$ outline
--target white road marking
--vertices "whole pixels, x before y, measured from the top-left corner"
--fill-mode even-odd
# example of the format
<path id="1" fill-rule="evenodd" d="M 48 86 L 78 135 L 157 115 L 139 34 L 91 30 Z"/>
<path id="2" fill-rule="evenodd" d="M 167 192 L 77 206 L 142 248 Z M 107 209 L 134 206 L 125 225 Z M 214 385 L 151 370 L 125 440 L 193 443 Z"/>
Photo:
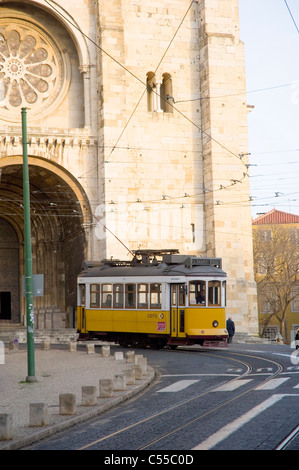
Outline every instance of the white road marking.
<path id="1" fill-rule="evenodd" d="M 173 384 L 160 390 L 157 391 L 159 392 L 175 392 L 180 391 L 195 383 L 199 381 L 200 380 L 182 380 L 177 382 L 176 382 Z"/>
<path id="2" fill-rule="evenodd" d="M 239 374 L 223 373 L 212 373 L 196 374 L 192 373 L 194 374 L 170 374 L 162 375 L 162 377 L 187 377 L 191 376 L 192 377 L 197 376 L 195 377 L 200 376 L 205 377 L 209 376 L 213 377 L 224 376 L 232 377 L 230 376 L 239 376 Z"/>
<path id="3" fill-rule="evenodd" d="M 290 358 L 292 354 L 292 353 L 285 354 L 283 353 L 273 353 L 273 355 L 281 356 L 288 357 Z"/>
<path id="4" fill-rule="evenodd" d="M 256 350 L 252 350 L 248 349 L 250 350 L 244 350 L 244 352 L 254 353 L 258 353 L 263 354 L 269 351 L 264 350 L 266 351 Z"/>
<path id="5" fill-rule="evenodd" d="M 286 381 L 289 380 L 289 377 L 285 378 L 283 378 L 271 379 L 267 382 L 259 386 L 254 390 L 272 390 L 276 388 Z"/>
<path id="6" fill-rule="evenodd" d="M 210 391 L 213 391 L 211 392 L 227 391 L 231 391 L 235 390 L 240 387 L 246 384 L 247 383 L 252 381 L 252 379 L 245 379 L 241 380 L 238 380 L 233 382 L 229 382 L 222 385 Z"/>
<path id="7" fill-rule="evenodd" d="M 210 449 L 229 436 L 251 420 L 271 406 L 279 401 L 286 396 L 299 396 L 299 395 L 281 394 L 275 394 L 266 400 L 250 410 L 246 413 L 232 422 L 225 426 L 201 443 L 196 446 L 191 450 L 206 450 Z"/>

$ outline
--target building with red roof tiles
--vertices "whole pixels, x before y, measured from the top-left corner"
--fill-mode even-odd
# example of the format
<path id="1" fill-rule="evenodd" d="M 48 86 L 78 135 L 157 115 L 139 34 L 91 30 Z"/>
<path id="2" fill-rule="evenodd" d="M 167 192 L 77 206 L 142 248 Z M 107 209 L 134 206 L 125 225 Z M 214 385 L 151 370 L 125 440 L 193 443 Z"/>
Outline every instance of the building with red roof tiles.
<path id="1" fill-rule="evenodd" d="M 274 209 L 266 213 L 262 214 L 252 221 L 253 231 L 254 263 L 255 279 L 257 284 L 258 296 L 259 324 L 260 334 L 272 340 L 282 339 L 287 342 L 293 343 L 296 331 L 299 327 L 299 215 L 288 213 Z"/>
<path id="2" fill-rule="evenodd" d="M 277 224 L 299 224 L 299 215 L 292 214 L 281 211 L 274 209 L 272 209 L 272 210 L 266 213 L 262 214 L 260 214 L 257 218 L 252 221 L 253 225 Z"/>

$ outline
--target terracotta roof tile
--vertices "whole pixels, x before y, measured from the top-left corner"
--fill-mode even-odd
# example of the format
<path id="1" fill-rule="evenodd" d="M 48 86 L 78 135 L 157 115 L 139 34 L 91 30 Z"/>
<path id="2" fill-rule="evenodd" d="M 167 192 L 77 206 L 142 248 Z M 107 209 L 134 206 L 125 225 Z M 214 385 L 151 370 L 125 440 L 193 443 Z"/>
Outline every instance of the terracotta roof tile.
<path id="1" fill-rule="evenodd" d="M 252 224 L 255 225 L 278 224 L 299 223 L 299 215 L 290 214 L 282 211 L 279 211 L 275 209 L 272 210 L 262 215 L 253 220 Z"/>

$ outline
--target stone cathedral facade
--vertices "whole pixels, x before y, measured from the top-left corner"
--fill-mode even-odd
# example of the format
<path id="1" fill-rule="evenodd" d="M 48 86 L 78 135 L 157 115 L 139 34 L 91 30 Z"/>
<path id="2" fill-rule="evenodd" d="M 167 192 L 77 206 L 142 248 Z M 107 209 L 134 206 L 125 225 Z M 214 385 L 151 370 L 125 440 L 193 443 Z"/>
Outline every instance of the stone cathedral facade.
<path id="1" fill-rule="evenodd" d="M 128 259 L 130 249 L 177 249 L 184 254 L 221 257 L 229 278 L 227 299 L 228 309 L 240 332 L 257 333 L 256 291 L 253 275 L 251 223 L 247 138 L 247 107 L 245 89 L 244 46 L 240 40 L 237 0 L 28 0 L 19 1 L 1 0 L 0 8 L 0 323 L 25 324 L 25 304 L 22 292 L 22 278 L 24 274 L 24 226 L 22 182 L 22 142 L 21 109 L 26 108 L 27 120 L 33 272 L 44 275 L 44 293 L 34 300 L 36 329 L 73 327 L 76 302 L 76 278 L 83 260 L 99 260 L 106 258 Z"/>

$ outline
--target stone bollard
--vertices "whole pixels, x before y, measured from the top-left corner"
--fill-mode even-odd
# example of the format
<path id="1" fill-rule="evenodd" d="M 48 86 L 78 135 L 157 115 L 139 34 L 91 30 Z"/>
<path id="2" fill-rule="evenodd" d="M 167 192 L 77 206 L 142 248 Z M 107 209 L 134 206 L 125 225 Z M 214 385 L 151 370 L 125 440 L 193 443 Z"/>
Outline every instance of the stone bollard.
<path id="1" fill-rule="evenodd" d="M 109 357 L 110 355 L 110 346 L 101 346 L 101 355 L 104 357 Z"/>
<path id="2" fill-rule="evenodd" d="M 3 441 L 13 439 L 13 425 L 12 414 L 0 414 L 0 441 Z"/>
<path id="3" fill-rule="evenodd" d="M 43 426 L 48 424 L 48 407 L 46 404 L 42 403 L 31 403 L 30 406 L 30 426 L 32 427 L 36 427 Z"/>
<path id="4" fill-rule="evenodd" d="M 123 372 L 125 372 L 126 380 L 126 384 L 129 385 L 134 385 L 136 381 L 135 380 L 135 370 L 133 367 L 132 369 L 128 369 Z"/>
<path id="5" fill-rule="evenodd" d="M 126 359 L 128 363 L 133 363 L 134 365 L 135 359 L 135 352 L 133 351 L 127 351 L 126 354 Z"/>
<path id="6" fill-rule="evenodd" d="M 140 365 L 142 370 L 142 374 L 145 375 L 147 374 L 147 358 L 146 358 L 141 355 L 136 355 L 135 358 L 135 365 Z"/>
<path id="7" fill-rule="evenodd" d="M 50 340 L 44 340 L 41 345 L 41 349 L 44 350 L 50 350 Z"/>
<path id="8" fill-rule="evenodd" d="M 123 353 L 124 352 L 118 351 L 114 353 L 114 359 L 117 360 L 123 360 L 124 358 Z"/>
<path id="9" fill-rule="evenodd" d="M 87 343 L 86 346 L 86 350 L 88 354 L 96 353 L 95 352 L 95 348 L 94 344 Z"/>
<path id="10" fill-rule="evenodd" d="M 134 367 L 135 375 L 135 379 L 137 380 L 141 380 L 142 378 L 142 369 L 140 365 L 135 365 Z"/>
<path id="11" fill-rule="evenodd" d="M 124 373 L 122 373 L 114 375 L 113 386 L 113 390 L 116 391 L 122 391 L 126 390 L 126 378 Z"/>
<path id="12" fill-rule="evenodd" d="M 60 394 L 59 397 L 59 411 L 60 415 L 72 415 L 76 413 L 76 397 L 74 394 L 68 393 L 66 394 Z"/>
<path id="13" fill-rule="evenodd" d="M 113 396 L 113 380 L 111 379 L 101 379 L 99 382 L 99 394 L 100 398 L 109 398 Z"/>
<path id="14" fill-rule="evenodd" d="M 94 386 L 83 386 L 82 389 L 82 405 L 85 406 L 92 406 L 97 404 L 97 394 L 96 387 Z"/>
<path id="15" fill-rule="evenodd" d="M 69 342 L 68 345 L 68 350 L 71 352 L 76 352 L 77 350 L 77 342 Z"/>

